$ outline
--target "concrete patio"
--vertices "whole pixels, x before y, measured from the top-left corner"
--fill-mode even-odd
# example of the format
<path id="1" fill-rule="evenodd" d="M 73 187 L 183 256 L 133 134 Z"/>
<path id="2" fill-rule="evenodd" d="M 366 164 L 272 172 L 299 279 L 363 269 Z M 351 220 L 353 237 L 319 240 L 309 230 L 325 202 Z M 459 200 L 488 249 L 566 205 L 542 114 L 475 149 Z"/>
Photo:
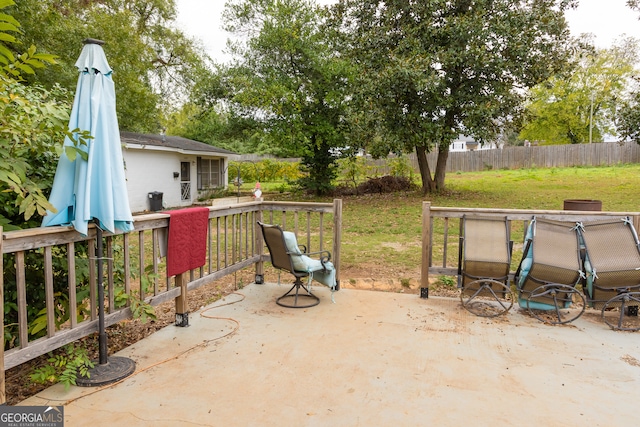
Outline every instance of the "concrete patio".
<path id="1" fill-rule="evenodd" d="M 322 303 L 310 309 L 286 309 L 275 304 L 275 298 L 289 289 L 283 284 L 252 285 L 190 316 L 190 328 L 168 327 L 117 354 L 136 360 L 136 373 L 114 385 L 92 388 L 55 386 L 21 403 L 25 405 L 64 405 L 65 425 L 72 426 L 299 426 L 595 426 L 634 425 L 640 418 L 636 411 L 640 381 L 640 334 L 611 331 L 593 310 L 568 326 L 548 326 L 515 309 L 499 319 L 482 319 L 467 313 L 456 299 L 432 297 L 424 300 L 415 295 L 344 289 L 334 295 L 336 303 L 332 305 L 328 288 L 313 286 Z"/>

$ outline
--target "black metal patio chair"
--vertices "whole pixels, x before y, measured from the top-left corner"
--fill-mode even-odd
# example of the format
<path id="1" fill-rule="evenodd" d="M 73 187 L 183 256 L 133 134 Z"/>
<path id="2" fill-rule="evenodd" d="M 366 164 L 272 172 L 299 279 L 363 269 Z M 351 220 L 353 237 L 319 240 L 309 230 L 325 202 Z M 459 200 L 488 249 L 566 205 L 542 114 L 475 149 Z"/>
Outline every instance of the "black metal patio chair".
<path id="1" fill-rule="evenodd" d="M 331 255 L 330 251 L 307 252 L 307 247 L 298 244 L 294 233 L 285 231 L 279 226 L 257 222 L 261 228 L 264 239 L 270 254 L 271 262 L 276 269 L 286 271 L 293 275 L 295 279 L 292 287 L 283 295 L 276 299 L 277 304 L 285 307 L 296 308 L 307 308 L 319 304 L 320 300 L 316 295 L 311 292 L 311 279 L 313 278 L 329 286 L 334 292 L 337 288 L 335 277 L 335 269 L 330 261 Z M 312 259 L 310 255 L 316 255 L 320 259 Z M 306 286 L 302 279 L 309 278 Z"/>

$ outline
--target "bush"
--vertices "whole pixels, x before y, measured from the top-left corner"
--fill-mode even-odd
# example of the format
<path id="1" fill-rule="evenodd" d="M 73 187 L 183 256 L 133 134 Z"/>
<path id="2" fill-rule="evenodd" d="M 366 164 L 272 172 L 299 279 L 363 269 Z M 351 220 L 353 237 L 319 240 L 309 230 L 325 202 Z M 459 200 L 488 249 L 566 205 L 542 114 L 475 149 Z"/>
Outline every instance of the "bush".
<path id="1" fill-rule="evenodd" d="M 371 178 L 354 188 L 349 186 L 342 186 L 335 189 L 333 195 L 336 196 L 356 195 L 365 194 L 375 194 L 390 193 L 404 191 L 416 191 L 418 188 L 409 178 L 397 176 L 382 176 L 384 177 Z"/>
<path id="2" fill-rule="evenodd" d="M 293 162 L 270 159 L 266 159 L 255 162 L 249 161 L 230 161 L 228 168 L 230 182 L 237 178 L 238 169 L 240 173 L 241 180 L 246 183 L 259 181 L 262 182 L 268 182 L 289 181 L 298 179 L 301 175 L 299 168 L 299 162 Z"/>
<path id="3" fill-rule="evenodd" d="M 416 189 L 416 186 L 409 178 L 400 176 L 385 176 L 377 178 L 372 178 L 363 183 L 358 186 L 358 190 L 359 194 L 371 194 L 390 193 L 402 191 L 411 191 Z"/>

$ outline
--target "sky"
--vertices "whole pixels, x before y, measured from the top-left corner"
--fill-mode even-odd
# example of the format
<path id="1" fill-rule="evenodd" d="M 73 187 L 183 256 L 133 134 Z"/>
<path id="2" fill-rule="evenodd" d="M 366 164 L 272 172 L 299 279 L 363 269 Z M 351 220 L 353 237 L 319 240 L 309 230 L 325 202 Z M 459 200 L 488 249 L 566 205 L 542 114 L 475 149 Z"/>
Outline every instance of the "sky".
<path id="1" fill-rule="evenodd" d="M 595 43 L 597 47 L 604 48 L 610 47 L 614 41 L 624 34 L 640 39 L 640 12 L 633 11 L 626 6 L 626 0 L 579 0 L 579 5 L 577 9 L 568 11 L 566 15 L 572 34 L 576 36 L 588 32 L 595 34 Z M 176 0 L 178 11 L 177 26 L 188 35 L 200 40 L 211 57 L 219 63 L 229 59 L 223 53 L 228 35 L 221 28 L 221 15 L 226 0 Z M 320 4 L 333 4 L 336 0 L 316 0 Z"/>

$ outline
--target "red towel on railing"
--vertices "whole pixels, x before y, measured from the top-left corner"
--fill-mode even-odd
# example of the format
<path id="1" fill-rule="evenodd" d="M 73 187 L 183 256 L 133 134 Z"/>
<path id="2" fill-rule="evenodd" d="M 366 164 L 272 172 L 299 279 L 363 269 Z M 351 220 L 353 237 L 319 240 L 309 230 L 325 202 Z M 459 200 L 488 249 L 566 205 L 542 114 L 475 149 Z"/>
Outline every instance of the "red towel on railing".
<path id="1" fill-rule="evenodd" d="M 206 255 L 209 209 L 202 206 L 202 208 L 191 208 L 166 212 L 170 215 L 168 238 L 167 259 L 167 274 L 169 277 L 186 272 L 204 265 L 206 261 Z"/>

